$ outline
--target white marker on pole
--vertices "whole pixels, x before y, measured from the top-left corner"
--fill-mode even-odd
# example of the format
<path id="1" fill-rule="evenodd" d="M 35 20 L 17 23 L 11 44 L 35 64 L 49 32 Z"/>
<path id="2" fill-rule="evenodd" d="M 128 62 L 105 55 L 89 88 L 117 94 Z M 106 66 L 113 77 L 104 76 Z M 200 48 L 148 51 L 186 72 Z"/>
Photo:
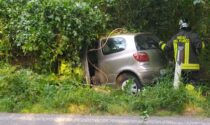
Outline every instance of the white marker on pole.
<path id="1" fill-rule="evenodd" d="M 181 67 L 182 63 L 181 58 L 181 51 L 183 51 L 184 47 L 180 46 L 178 46 L 178 51 L 177 55 L 175 68 L 174 77 L 174 83 L 173 84 L 175 89 L 178 89 L 179 87 L 180 81 L 181 83 L 180 77 L 181 79 Z"/>

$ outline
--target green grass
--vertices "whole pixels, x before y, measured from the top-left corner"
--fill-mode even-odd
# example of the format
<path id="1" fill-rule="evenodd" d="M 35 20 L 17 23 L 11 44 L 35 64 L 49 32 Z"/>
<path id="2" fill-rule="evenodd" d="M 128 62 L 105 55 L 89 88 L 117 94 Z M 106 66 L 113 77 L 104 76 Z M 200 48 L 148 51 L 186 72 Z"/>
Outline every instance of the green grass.
<path id="1" fill-rule="evenodd" d="M 172 115 L 177 114 L 184 115 L 192 113 L 192 115 L 201 114 L 210 116 L 210 101 L 209 90 L 205 87 L 196 87 L 193 89 L 186 89 L 186 85 L 181 85 L 179 89 L 174 89 L 172 85 L 172 76 L 167 76 L 160 78 L 158 83 L 153 86 L 146 86 L 144 90 L 138 95 L 129 95 L 128 93 L 117 90 L 107 86 L 98 86 L 91 88 L 87 85 L 83 84 L 83 80 L 78 77 L 72 76 L 57 76 L 53 74 L 43 75 L 37 74 L 27 69 L 16 68 L 16 67 L 5 64 L 1 64 L 0 75 L 0 112 L 9 112 L 32 113 L 61 113 L 84 114 L 99 114 L 122 115 L 143 115 L 147 114 L 156 115 Z"/>

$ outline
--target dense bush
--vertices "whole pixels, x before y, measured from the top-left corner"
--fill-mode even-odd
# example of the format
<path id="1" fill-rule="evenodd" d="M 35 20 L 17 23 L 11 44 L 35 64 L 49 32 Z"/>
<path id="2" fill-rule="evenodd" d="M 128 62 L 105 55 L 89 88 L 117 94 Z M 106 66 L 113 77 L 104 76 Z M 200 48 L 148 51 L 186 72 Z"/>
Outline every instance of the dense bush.
<path id="1" fill-rule="evenodd" d="M 210 2 L 207 0 L 178 0 L 180 1 L 174 0 L 147 0 L 134 0 L 130 1 L 122 0 L 110 0 L 110 4 L 99 4 L 100 8 L 110 14 L 111 19 L 109 25 L 111 27 L 125 27 L 132 30 L 140 32 L 144 31 L 148 32 L 148 31 L 152 32 L 156 34 L 165 41 L 169 39 L 179 28 L 178 23 L 181 18 L 188 18 L 193 30 L 195 30 L 206 37 L 210 37 L 209 32 L 210 34 L 209 19 L 210 17 L 208 13 L 210 9 Z"/>
<path id="2" fill-rule="evenodd" d="M 34 105 L 39 104 L 41 101 L 41 105 L 45 105 L 54 108 L 63 106 L 63 104 L 68 103 L 68 100 L 65 100 L 65 96 L 69 94 L 74 94 L 73 91 L 82 87 L 81 82 L 82 84 L 82 80 L 77 77 L 72 75 L 72 77 L 70 78 L 59 78 L 53 74 L 49 75 L 39 75 L 27 69 L 19 69 L 15 67 L 10 66 L 1 64 L 0 75 L 0 98 L 1 96 L 0 103 L 1 104 L 0 109 L 1 111 L 16 112 L 20 112 L 25 109 L 29 108 L 29 109 Z M 57 101 L 58 98 L 60 102 L 55 102 Z"/>
<path id="3" fill-rule="evenodd" d="M 54 63 L 60 59 L 70 60 L 72 65 L 76 65 L 80 64 L 80 58 L 82 53 L 85 48 L 90 42 L 95 40 L 99 34 L 104 32 L 106 20 L 107 20 L 106 15 L 97 8 L 93 8 L 86 2 L 70 0 L 29 0 L 1 0 L 0 3 L 1 10 L 0 13 L 0 18 L 5 22 L 4 31 L 5 36 L 7 36 L 11 45 L 11 53 L 13 57 L 24 56 L 22 55 L 32 56 L 36 59 L 35 61 L 36 65 L 33 67 L 43 70 L 51 71 L 50 70 Z"/>
<path id="4" fill-rule="evenodd" d="M 4 33 L 5 40 L 3 40 L 4 44 L 0 43 L 0 48 L 6 49 L 7 57 L 13 57 L 13 58 L 21 56 L 31 57 L 35 60 L 28 62 L 33 63 L 32 68 L 46 71 L 50 71 L 52 67 L 57 68 L 55 64 L 59 64 L 61 59 L 66 59 L 74 66 L 81 63 L 81 55 L 84 51 L 86 46 L 102 34 L 105 33 L 105 29 L 109 31 L 119 27 L 128 29 L 130 31 L 140 32 L 144 31 L 148 32 L 149 31 L 158 35 L 162 40 L 167 41 L 178 29 L 178 22 L 181 17 L 185 17 L 189 19 L 193 30 L 197 31 L 204 40 L 209 44 L 210 32 L 209 18 L 210 2 L 207 0 L 159 0 L 158 1 L 152 0 L 151 1 L 145 0 L 134 0 L 130 1 L 122 0 L 80 0 L 78 1 L 72 0 L 0 0 L 0 29 Z M 209 54 L 209 48 L 205 53 Z"/>

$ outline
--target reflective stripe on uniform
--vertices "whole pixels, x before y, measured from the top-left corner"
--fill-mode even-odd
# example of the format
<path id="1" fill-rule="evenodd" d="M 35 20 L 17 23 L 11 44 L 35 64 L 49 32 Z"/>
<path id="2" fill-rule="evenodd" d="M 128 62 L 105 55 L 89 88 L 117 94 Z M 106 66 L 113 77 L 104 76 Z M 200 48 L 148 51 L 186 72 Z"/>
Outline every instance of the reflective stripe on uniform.
<path id="1" fill-rule="evenodd" d="M 162 41 L 160 41 L 159 43 L 159 47 L 160 46 L 165 43 Z"/>
<path id="2" fill-rule="evenodd" d="M 189 61 L 189 52 L 190 46 L 189 41 L 190 43 L 189 39 L 184 36 L 178 36 L 177 39 L 176 38 L 173 42 L 174 48 L 174 57 L 176 61 L 178 49 L 178 42 L 180 42 L 184 43 L 185 56 L 183 57 L 185 57 L 184 62 L 185 63 L 187 63 L 188 65 Z"/>
<path id="3" fill-rule="evenodd" d="M 206 43 L 202 42 L 202 49 L 206 48 L 205 47 L 205 44 Z"/>
<path id="4" fill-rule="evenodd" d="M 161 46 L 161 49 L 164 50 L 166 46 L 166 44 L 164 42 Z"/>
<path id="5" fill-rule="evenodd" d="M 186 39 L 185 44 L 185 57 L 184 55 L 185 59 L 185 62 L 184 63 L 188 64 L 189 62 L 189 54 L 190 46 L 189 39 Z"/>
<path id="6" fill-rule="evenodd" d="M 177 42 L 178 44 L 178 40 L 174 40 L 173 42 L 174 52 L 174 57 L 175 61 L 177 58 L 178 46 Z"/>
<path id="7" fill-rule="evenodd" d="M 188 70 L 186 69 L 193 70 L 199 70 L 200 69 L 200 65 L 198 64 L 182 64 L 181 67 L 183 70 Z"/>
<path id="8" fill-rule="evenodd" d="M 190 64 L 189 62 L 189 58 L 190 54 L 189 56 L 190 48 L 190 40 L 184 36 L 178 36 L 177 39 L 176 38 L 173 42 L 174 48 L 174 56 L 176 61 L 178 49 L 178 42 L 180 42 L 184 43 L 184 49 L 185 47 L 184 52 L 185 56 L 184 57 L 184 62 L 181 66 L 181 68 L 184 70 L 188 70 L 186 69 L 191 70 L 198 70 L 200 69 L 200 65 L 198 64 Z"/>

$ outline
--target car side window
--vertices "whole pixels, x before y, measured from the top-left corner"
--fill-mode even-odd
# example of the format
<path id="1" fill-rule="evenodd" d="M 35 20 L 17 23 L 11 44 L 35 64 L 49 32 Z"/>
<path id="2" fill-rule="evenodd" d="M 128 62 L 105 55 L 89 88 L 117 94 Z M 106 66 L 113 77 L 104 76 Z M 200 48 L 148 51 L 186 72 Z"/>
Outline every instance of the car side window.
<path id="1" fill-rule="evenodd" d="M 103 39 L 101 43 L 101 46 L 103 46 L 102 51 L 104 55 L 106 55 L 119 52 L 125 50 L 126 46 L 126 42 L 124 38 L 118 37 L 114 38 L 109 38 L 107 42 L 106 39 Z"/>

